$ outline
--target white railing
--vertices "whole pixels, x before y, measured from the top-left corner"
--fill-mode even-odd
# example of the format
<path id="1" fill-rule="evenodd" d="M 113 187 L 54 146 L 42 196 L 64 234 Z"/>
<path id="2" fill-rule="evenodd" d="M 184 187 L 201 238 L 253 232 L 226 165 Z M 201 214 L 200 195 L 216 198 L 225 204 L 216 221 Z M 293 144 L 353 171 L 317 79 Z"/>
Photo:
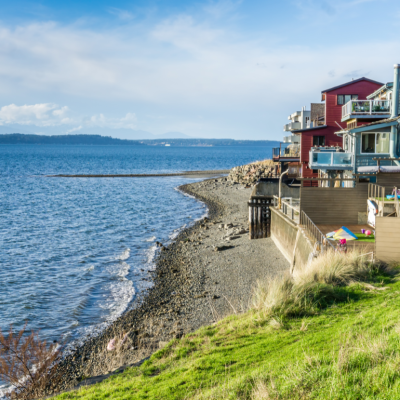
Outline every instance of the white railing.
<path id="1" fill-rule="evenodd" d="M 290 131 L 298 129 L 301 129 L 301 123 L 297 121 L 296 122 L 292 122 L 284 125 L 284 131 Z"/>
<path id="2" fill-rule="evenodd" d="M 391 106 L 390 101 L 374 100 L 350 100 L 349 102 L 342 106 L 342 118 L 346 117 L 353 114 L 369 115 L 380 114 L 389 114 Z"/>
<path id="3" fill-rule="evenodd" d="M 313 169 L 327 168 L 342 169 L 352 169 L 354 162 L 354 157 L 353 153 L 342 152 L 330 151 L 322 152 L 310 151 L 309 156 L 309 167 Z"/>
<path id="4" fill-rule="evenodd" d="M 300 219 L 300 199 L 298 198 L 284 197 L 285 198 L 281 198 L 281 206 L 280 211 L 293 221 L 297 223 L 299 223 Z M 279 197 L 275 195 L 273 197 L 273 204 L 275 208 L 279 209 Z"/>
<path id="5" fill-rule="evenodd" d="M 284 136 L 283 139 L 283 143 L 289 143 L 298 144 L 300 140 L 298 135 L 292 135 L 288 136 Z"/>

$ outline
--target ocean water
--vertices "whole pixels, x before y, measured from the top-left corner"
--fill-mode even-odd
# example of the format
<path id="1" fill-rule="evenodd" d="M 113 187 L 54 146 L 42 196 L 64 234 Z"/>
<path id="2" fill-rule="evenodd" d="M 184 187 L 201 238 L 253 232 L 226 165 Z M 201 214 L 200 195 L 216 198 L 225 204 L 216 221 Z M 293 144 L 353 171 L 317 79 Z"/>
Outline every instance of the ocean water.
<path id="1" fill-rule="evenodd" d="M 176 190 L 177 186 L 197 180 L 178 177 L 150 178 L 50 178 L 47 174 L 103 174 L 160 173 L 196 170 L 226 169 L 253 161 L 271 157 L 271 147 L 204 147 L 102 146 L 4 145 L 0 148 L 0 327 L 4 332 L 11 324 L 18 329 L 27 321 L 28 329 L 39 330 L 42 338 L 76 344 L 88 335 L 95 333 L 120 315 L 130 306 L 137 295 L 151 286 L 149 271 L 154 269 L 155 241 L 168 243 L 184 228 L 203 216 L 207 211 L 204 204 Z"/>

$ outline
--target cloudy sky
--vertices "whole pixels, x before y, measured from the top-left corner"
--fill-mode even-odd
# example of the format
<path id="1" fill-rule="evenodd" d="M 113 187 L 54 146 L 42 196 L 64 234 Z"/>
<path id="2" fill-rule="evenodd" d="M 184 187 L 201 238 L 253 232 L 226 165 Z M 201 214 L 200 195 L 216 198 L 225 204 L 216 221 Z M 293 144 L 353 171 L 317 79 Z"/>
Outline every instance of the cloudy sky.
<path id="1" fill-rule="evenodd" d="M 383 82 L 392 81 L 394 63 L 400 63 L 400 2 L 392 0 L 303 0 L 183 1 L 179 0 L 141 1 L 71 0 L 62 2 L 53 0 L 35 1 L 0 1 L 0 132 L 22 130 L 26 132 L 52 134 L 105 132 L 116 137 L 137 138 L 137 131 L 147 131 L 155 134 L 176 131 L 195 137 L 250 139 L 280 139 L 289 114 L 312 102 L 319 102 L 321 90 L 364 76 Z"/>

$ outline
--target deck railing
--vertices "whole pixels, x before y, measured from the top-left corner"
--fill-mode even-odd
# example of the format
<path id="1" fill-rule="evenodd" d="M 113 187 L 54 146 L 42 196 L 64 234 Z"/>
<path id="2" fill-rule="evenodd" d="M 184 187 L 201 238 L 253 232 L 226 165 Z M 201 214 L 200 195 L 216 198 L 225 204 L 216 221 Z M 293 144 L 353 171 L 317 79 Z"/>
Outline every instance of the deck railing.
<path id="1" fill-rule="evenodd" d="M 380 199 L 382 202 L 385 198 L 385 187 L 383 187 L 379 185 L 371 183 L 369 183 L 368 186 L 368 198 L 372 198 L 378 200 Z"/>
<path id="2" fill-rule="evenodd" d="M 290 143 L 281 143 L 279 148 L 273 148 L 273 157 L 274 159 L 279 158 L 299 158 L 300 156 L 300 144 Z"/>
<path id="3" fill-rule="evenodd" d="M 365 115 L 384 114 L 390 114 L 390 101 L 374 100 L 351 100 L 342 106 L 342 118 L 346 117 L 353 114 Z"/>
<path id="4" fill-rule="evenodd" d="M 301 211 L 300 218 L 300 224 L 305 230 L 308 235 L 314 240 L 319 243 L 320 247 L 322 253 L 327 251 L 329 249 L 335 250 L 334 246 L 319 229 L 307 215 L 304 211 Z"/>

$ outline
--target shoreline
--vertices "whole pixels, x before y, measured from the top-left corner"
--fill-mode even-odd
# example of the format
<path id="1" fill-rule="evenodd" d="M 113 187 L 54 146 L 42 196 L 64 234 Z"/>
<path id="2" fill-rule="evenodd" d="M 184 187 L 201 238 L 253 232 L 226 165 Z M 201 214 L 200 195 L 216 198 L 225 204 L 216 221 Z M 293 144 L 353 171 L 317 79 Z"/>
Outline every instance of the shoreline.
<path id="1" fill-rule="evenodd" d="M 203 171 L 185 171 L 177 173 L 151 174 L 108 174 L 110 175 L 102 174 L 66 174 L 50 175 L 46 175 L 46 177 L 59 178 L 63 177 L 64 178 L 138 178 L 161 177 L 173 177 L 196 178 L 209 178 L 218 177 L 229 174 L 230 170 L 207 170 Z"/>
<path id="2" fill-rule="evenodd" d="M 258 279 L 264 279 L 289 269 L 289 265 L 270 239 L 249 240 L 247 228 L 247 202 L 251 189 L 240 188 L 223 178 L 217 178 L 183 185 L 177 188 L 185 194 L 192 196 L 206 204 L 209 216 L 196 222 L 190 227 L 183 229 L 167 248 L 162 248 L 155 261 L 156 269 L 148 273 L 154 285 L 148 290 L 138 295 L 129 309 L 96 337 L 90 338 L 80 347 L 65 357 L 56 368 L 63 378 L 56 392 L 70 390 L 78 385 L 91 384 L 106 378 L 111 374 L 121 372 L 128 366 L 137 365 L 172 339 L 178 339 L 184 335 L 204 325 L 208 325 L 234 312 L 242 312 L 248 308 L 252 291 Z M 127 334 L 127 339 L 119 351 L 107 351 L 107 345 L 111 339 L 120 337 Z"/>

